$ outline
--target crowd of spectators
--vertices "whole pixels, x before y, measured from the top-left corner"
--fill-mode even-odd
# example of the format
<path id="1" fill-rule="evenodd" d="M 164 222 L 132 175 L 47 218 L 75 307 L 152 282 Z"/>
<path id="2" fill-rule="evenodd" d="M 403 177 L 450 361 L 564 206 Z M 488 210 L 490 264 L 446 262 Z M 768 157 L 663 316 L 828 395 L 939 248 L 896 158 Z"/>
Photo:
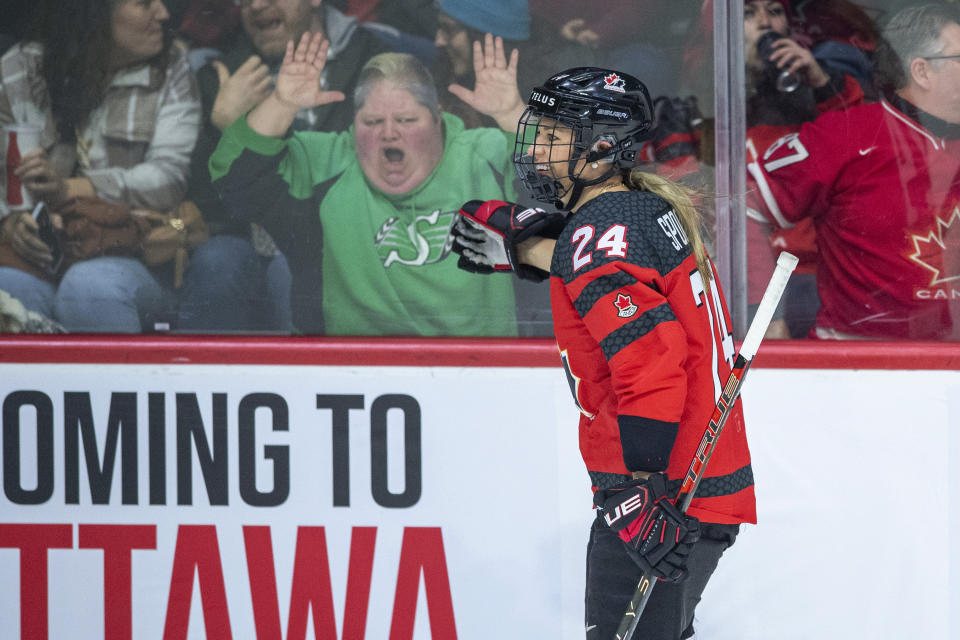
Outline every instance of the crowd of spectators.
<path id="1" fill-rule="evenodd" d="M 656 100 L 657 129 L 641 156 L 659 172 L 697 184 L 708 207 L 713 166 L 711 21 L 713 1 L 610 0 L 600 11 L 573 0 L 79 0 L 69 3 L 14 1 L 0 30 L 0 124 L 39 124 L 39 146 L 5 171 L 0 215 L 0 303 L 35 320 L 7 325 L 73 332 L 288 333 L 318 335 L 550 335 L 547 288 L 506 276 L 476 276 L 457 270 L 448 233 L 461 203 L 475 199 L 519 200 L 510 154 L 516 129 L 509 110 L 545 78 L 563 68 L 592 65 L 622 70 L 643 80 Z M 959 218 L 960 34 L 956 3 L 886 0 L 744 0 L 747 115 L 748 299 L 755 304 L 780 249 L 798 254 L 802 262 L 769 335 L 782 338 L 960 339 L 960 285 L 951 225 Z M 289 44 L 308 34 L 325 52 L 308 99 L 278 103 L 278 73 Z M 5 193 L 18 183 L 47 208 L 62 257 L 41 237 L 37 209 L 9 203 Z M 181 231 L 179 249 L 156 260 L 149 249 L 159 226 L 168 224 Z M 799 79 L 797 88 L 778 87 L 777 77 L 787 70 Z"/>

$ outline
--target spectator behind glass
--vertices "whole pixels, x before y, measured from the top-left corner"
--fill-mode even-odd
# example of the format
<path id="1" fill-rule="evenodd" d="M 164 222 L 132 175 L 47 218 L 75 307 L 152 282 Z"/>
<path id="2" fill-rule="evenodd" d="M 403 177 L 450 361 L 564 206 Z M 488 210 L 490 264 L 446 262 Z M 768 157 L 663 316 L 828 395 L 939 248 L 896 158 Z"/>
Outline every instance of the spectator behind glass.
<path id="1" fill-rule="evenodd" d="M 697 10 L 688 3 L 666 3 L 647 0 L 606 0 L 602 6 L 577 0 L 529 0 L 531 15 L 535 24 L 540 24 L 545 31 L 549 30 L 554 36 L 585 45 L 595 50 L 598 66 L 615 68 L 642 77 L 651 95 L 674 94 L 677 90 L 676 81 L 679 71 L 679 56 L 669 51 L 687 31 L 685 27 Z"/>
<path id="2" fill-rule="evenodd" d="M 17 173 L 34 197 L 53 207 L 68 206 L 73 196 L 87 196 L 140 208 L 167 212 L 180 203 L 186 190 L 190 155 L 196 142 L 200 110 L 196 87 L 183 50 L 169 45 L 163 28 L 169 14 L 161 0 L 78 0 L 47 7 L 42 42 L 25 42 L 12 47 L 0 61 L 0 125 L 23 121 L 42 125 L 41 148 L 24 155 Z M 169 296 L 160 282 L 161 272 L 151 270 L 135 257 L 100 256 L 73 264 L 57 284 L 13 267 L 0 267 L 0 288 L 22 301 L 27 308 L 53 318 L 72 331 L 137 332 L 144 328 L 143 319 L 168 311 Z M 33 266 L 42 268 L 51 262 L 51 252 L 38 236 L 36 223 L 27 211 L 7 212 L 5 192 L 0 204 L 4 217 L 0 231 L 20 257 Z"/>
<path id="3" fill-rule="evenodd" d="M 748 221 L 747 225 L 748 297 L 751 312 L 756 309 L 780 250 L 787 250 L 799 256 L 802 261 L 785 291 L 782 312 L 774 321 L 767 335 L 776 338 L 805 337 L 811 328 L 818 304 L 815 281 L 816 245 L 812 221 L 796 225 L 774 218 L 770 221 L 754 210 L 768 206 L 773 211 L 778 207 L 756 166 L 759 153 L 775 141 L 797 130 L 803 122 L 815 119 L 818 114 L 831 109 L 841 109 L 862 100 L 862 92 L 856 82 L 841 72 L 819 64 L 808 49 L 791 37 L 789 5 L 783 0 L 746 0 L 744 7 L 744 44 L 746 85 Z M 699 168 L 696 157 L 709 156 L 709 150 L 700 147 L 700 131 L 693 126 L 695 102 L 658 98 L 656 102 L 657 125 L 653 156 L 660 165 L 659 173 L 690 179 Z M 797 73 L 802 85 L 794 91 L 784 92 L 776 88 L 775 79 L 784 69 Z M 773 42 L 772 62 L 760 58 L 756 43 L 767 32 L 782 36 Z M 696 75 L 697 69 L 688 69 L 688 73 Z"/>
<path id="4" fill-rule="evenodd" d="M 507 61 L 501 40 L 488 35 L 478 57 L 477 88 L 464 96 L 473 108 L 494 118 L 505 129 L 465 129 L 460 118 L 440 111 L 435 85 L 427 69 L 411 54 L 388 53 L 375 57 L 364 68 L 353 96 L 356 107 L 353 130 L 341 133 L 287 132 L 298 110 L 343 99 L 342 93 L 323 91 L 318 80 L 324 69 L 324 51 L 319 33 L 311 39 L 305 34 L 295 50 L 291 42 L 273 93 L 255 109 L 226 130 L 211 160 L 211 172 L 226 203 L 242 221 L 258 220 L 272 233 L 293 265 L 295 289 L 310 285 L 302 280 L 322 270 L 324 279 L 323 310 L 327 333 L 345 335 L 517 335 L 513 287 L 509 278 L 477 278 L 457 268 L 457 257 L 451 254 L 451 229 L 461 203 L 471 198 L 512 200 L 516 195 L 510 179 L 515 126 L 523 106 L 516 87 L 517 53 Z M 315 327 L 320 318 L 297 318 L 298 326 Z M 304 201 L 320 207 L 307 212 Z"/>
<path id="5" fill-rule="evenodd" d="M 821 338 L 925 339 L 960 339 L 955 320 L 960 277 L 956 259 L 958 248 L 949 229 L 960 219 L 960 48 L 960 18 L 956 5 L 930 5 L 901 9 L 885 27 L 877 56 L 877 75 L 884 79 L 881 102 L 860 105 L 843 112 L 830 111 L 764 150 L 758 167 L 780 209 L 764 212 L 792 223 L 810 216 L 815 223 L 819 248 L 817 280 L 821 306 L 816 318 L 815 335 Z"/>
<path id="6" fill-rule="evenodd" d="M 347 15 L 355 17 L 362 22 L 389 26 L 402 32 L 421 38 L 427 38 L 432 41 L 436 33 L 436 15 L 435 0 L 325 0 L 332 3 Z"/>
<path id="7" fill-rule="evenodd" d="M 521 95 L 525 96 L 555 69 L 593 64 L 596 54 L 591 48 L 582 44 L 565 40 L 543 30 L 543 26 L 531 22 L 528 0 L 439 0 L 440 9 L 435 44 L 442 52 L 435 70 L 438 86 L 448 88 L 440 93 L 443 110 L 459 116 L 468 128 L 498 125 L 470 107 L 462 97 L 475 82 L 473 62 L 476 49 L 486 33 L 504 39 L 506 50 L 519 50 L 521 65 L 518 71 L 518 79 Z"/>
<path id="8" fill-rule="evenodd" d="M 198 71 L 198 78 L 205 119 L 192 161 L 189 197 L 204 214 L 214 237 L 194 251 L 181 294 L 179 328 L 188 331 L 256 331 L 289 332 L 293 324 L 291 307 L 297 307 L 296 316 L 320 319 L 321 275 L 319 269 L 300 274 L 296 298 L 290 300 L 291 276 L 287 260 L 264 230 L 240 221 L 223 205 L 212 186 L 208 161 L 220 138 L 221 131 L 261 102 L 270 93 L 288 41 L 297 41 L 304 32 L 320 32 L 332 42 L 322 80 L 326 88 L 350 94 L 355 88 L 362 66 L 373 56 L 386 50 L 377 37 L 358 27 L 358 22 L 319 0 L 241 0 L 240 11 L 243 33 L 220 58 Z M 301 110 L 290 125 L 295 130 L 342 131 L 352 123 L 353 113 L 350 102 L 335 102 Z M 304 213 L 288 213 L 314 229 L 291 230 L 320 240 L 319 222 Z M 316 212 L 316 202 L 298 201 L 296 205 Z M 296 259 L 300 269 L 315 265 L 308 260 Z M 322 326 L 310 324 L 310 332 L 322 332 Z M 309 327 L 296 326 L 301 332 Z"/>
<path id="9" fill-rule="evenodd" d="M 437 26 L 435 0 L 392 0 L 388 3 L 377 0 L 325 0 L 328 6 L 333 6 L 346 15 L 357 19 L 361 27 L 369 31 L 381 39 L 390 51 L 410 53 L 418 57 L 429 68 L 435 64 L 437 52 L 434 42 Z"/>
<path id="10" fill-rule="evenodd" d="M 847 0 L 802 0 L 796 4 L 796 12 L 799 18 L 795 25 L 809 41 L 809 45 L 813 54 L 821 63 L 834 69 L 840 70 L 854 78 L 870 97 L 873 84 L 873 57 L 880 35 L 874 20 L 863 7 Z"/>
<path id="11" fill-rule="evenodd" d="M 211 59 L 218 56 L 224 49 L 228 47 L 239 31 L 240 21 L 240 6 L 233 0 L 190 0 L 184 9 L 182 18 L 177 29 L 177 34 L 189 48 L 188 59 L 193 70 L 199 69 Z"/>
<path id="12" fill-rule="evenodd" d="M 744 5 L 744 27 L 747 95 L 748 225 L 748 298 L 751 314 L 759 302 L 780 251 L 789 251 L 802 259 L 785 290 L 782 306 L 785 328 L 777 337 L 806 338 L 813 325 L 819 302 L 816 292 L 815 268 L 817 257 L 816 235 L 812 221 L 808 219 L 795 225 L 781 220 L 771 225 L 755 210 L 767 207 L 772 211 L 779 208 L 757 168 L 760 153 L 777 140 L 798 130 L 802 122 L 811 121 L 825 111 L 845 108 L 862 100 L 862 91 L 855 79 L 828 65 L 828 61 L 819 59 L 795 37 L 790 28 L 789 3 L 770 0 L 752 0 Z M 771 31 L 785 37 L 774 42 L 772 58 L 778 71 L 771 73 L 770 62 L 760 59 L 757 43 L 763 34 Z M 794 91 L 779 91 L 775 86 L 775 77 L 784 70 L 799 74 L 802 86 Z"/>

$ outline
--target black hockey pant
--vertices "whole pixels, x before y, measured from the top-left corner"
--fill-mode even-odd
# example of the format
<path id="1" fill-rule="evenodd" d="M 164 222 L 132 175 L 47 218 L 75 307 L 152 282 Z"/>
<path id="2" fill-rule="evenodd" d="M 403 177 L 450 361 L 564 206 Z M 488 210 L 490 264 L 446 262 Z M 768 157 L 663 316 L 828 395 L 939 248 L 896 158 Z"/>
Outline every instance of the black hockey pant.
<path id="1" fill-rule="evenodd" d="M 685 640 L 693 635 L 694 610 L 709 579 L 716 568 L 722 553 L 734 543 L 740 526 L 701 523 L 701 539 L 696 543 L 688 559 L 686 579 L 680 583 L 657 581 L 633 636 L 633 640 Z M 586 640 L 615 640 L 615 634 L 642 575 L 641 569 L 630 559 L 620 538 L 597 518 L 592 526 L 587 551 L 585 610 Z"/>

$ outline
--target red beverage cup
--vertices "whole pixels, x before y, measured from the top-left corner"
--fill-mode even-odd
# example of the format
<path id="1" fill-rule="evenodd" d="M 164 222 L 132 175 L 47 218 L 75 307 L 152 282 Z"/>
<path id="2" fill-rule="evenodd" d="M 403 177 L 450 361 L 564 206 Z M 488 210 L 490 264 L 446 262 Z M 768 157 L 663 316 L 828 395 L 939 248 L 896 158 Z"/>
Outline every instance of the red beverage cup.
<path id="1" fill-rule="evenodd" d="M 23 156 L 40 146 L 40 137 L 41 129 L 39 125 L 22 123 L 12 123 L 3 127 L 3 146 L 5 158 L 6 192 L 6 203 L 10 210 L 28 210 L 33 208 L 35 204 L 33 196 L 14 172 L 19 165 Z"/>

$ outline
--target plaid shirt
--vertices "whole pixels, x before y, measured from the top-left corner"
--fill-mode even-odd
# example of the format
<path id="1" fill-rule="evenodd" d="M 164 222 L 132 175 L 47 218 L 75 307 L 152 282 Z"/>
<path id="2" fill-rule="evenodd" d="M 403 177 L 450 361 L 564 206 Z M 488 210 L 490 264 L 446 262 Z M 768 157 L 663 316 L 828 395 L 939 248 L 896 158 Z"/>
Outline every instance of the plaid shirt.
<path id="1" fill-rule="evenodd" d="M 186 192 L 191 154 L 197 139 L 201 114 L 199 92 L 182 47 L 174 46 L 165 71 L 145 63 L 122 71 L 112 78 L 103 102 L 91 115 L 85 128 L 78 131 L 77 144 L 60 143 L 46 97 L 46 88 L 41 74 L 42 46 L 36 43 L 24 43 L 11 48 L 0 60 L 0 127 L 12 122 L 35 122 L 44 124 L 40 143 L 49 153 L 58 172 L 65 177 L 85 177 L 91 181 L 98 196 L 106 200 L 126 202 L 135 207 L 163 211 L 171 210 L 182 201 Z M 0 217 L 7 214 L 4 184 L 0 207 Z"/>

